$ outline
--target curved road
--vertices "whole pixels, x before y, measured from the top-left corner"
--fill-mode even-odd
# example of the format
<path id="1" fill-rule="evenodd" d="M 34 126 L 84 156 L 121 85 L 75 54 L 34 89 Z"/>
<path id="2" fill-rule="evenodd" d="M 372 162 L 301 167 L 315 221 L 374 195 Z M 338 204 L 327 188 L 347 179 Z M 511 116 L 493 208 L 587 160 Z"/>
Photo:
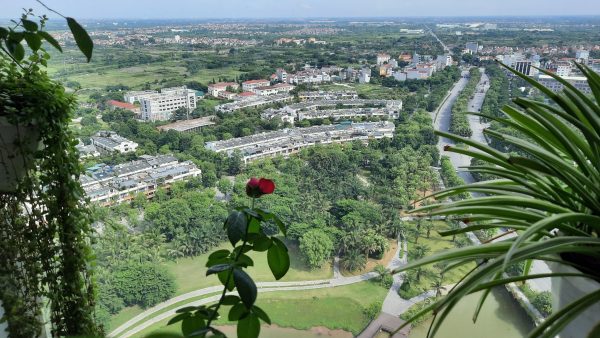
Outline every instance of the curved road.
<path id="1" fill-rule="evenodd" d="M 154 324 L 173 316 L 178 308 L 185 306 L 196 306 L 213 302 L 218 300 L 220 296 L 218 293 L 222 291 L 222 286 L 213 286 L 190 292 L 173 298 L 167 301 L 160 303 L 136 316 L 109 333 L 107 337 L 116 337 L 127 338 Z M 370 272 L 358 276 L 344 277 L 339 272 L 337 260 L 334 266 L 334 278 L 322 280 L 283 282 L 257 282 L 258 292 L 261 293 L 279 291 L 306 290 L 313 289 L 334 287 L 352 284 L 368 280 L 378 276 L 377 272 Z M 387 266 L 387 270 L 394 270 L 406 263 L 407 244 L 404 242 L 399 242 L 398 248 L 393 258 Z M 183 304 L 173 309 L 169 310 L 149 319 L 145 320 L 148 317 L 178 303 L 194 298 L 213 294 L 217 294 L 199 300 Z M 399 257 L 400 249 L 404 247 L 402 259 Z"/>

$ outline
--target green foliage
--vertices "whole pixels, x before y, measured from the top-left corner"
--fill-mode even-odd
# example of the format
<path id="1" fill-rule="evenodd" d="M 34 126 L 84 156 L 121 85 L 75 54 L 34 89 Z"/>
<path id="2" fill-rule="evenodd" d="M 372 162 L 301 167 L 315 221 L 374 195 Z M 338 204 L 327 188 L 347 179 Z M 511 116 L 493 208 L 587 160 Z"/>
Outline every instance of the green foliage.
<path id="1" fill-rule="evenodd" d="M 46 66 L 50 56 L 42 46 L 45 41 L 62 53 L 61 45 L 44 29 L 48 18 L 44 15 L 39 17 L 39 24 L 29 19 L 35 14 L 29 8 L 12 27 L 0 27 L 0 107 L 0 118 L 19 129 L 28 128 L 35 141 L 44 145 L 42 150 L 29 149 L 26 144 L 18 144 L 27 171 L 24 178 L 18 178 L 16 191 L 0 200 L 3 223 L 0 263 L 3 278 L 0 296 L 6 314 L 10 335 L 16 337 L 38 336 L 43 324 L 39 322 L 42 303 L 38 300 L 45 296 L 48 300 L 50 322 L 53 336 L 95 335 L 100 332 L 92 317 L 94 287 L 88 268 L 91 257 L 88 244 L 91 229 L 88 211 L 81 201 L 84 194 L 78 180 L 81 170 L 73 136 L 68 127 L 75 105 L 73 97 L 65 94 L 64 88 L 50 80 L 40 66 Z M 90 61 L 93 44 L 86 31 L 72 18 L 66 18 L 80 49 Z M 26 53 L 23 42 L 30 48 L 30 56 Z M 25 231 L 14 227 L 18 225 L 29 228 Z"/>
<path id="2" fill-rule="evenodd" d="M 308 265 L 312 268 L 318 268 L 328 261 L 334 249 L 332 239 L 322 230 L 316 228 L 305 233 L 300 239 L 300 249 L 306 260 Z"/>
<path id="3" fill-rule="evenodd" d="M 219 316 L 219 311 L 222 306 L 231 306 L 228 316 L 229 321 L 237 321 L 237 335 L 241 338 L 255 338 L 259 336 L 260 330 L 260 320 L 270 324 L 270 319 L 264 311 L 255 305 L 257 297 L 257 287 L 253 280 L 243 269 L 254 264 L 251 258 L 244 253 L 251 250 L 262 252 L 266 250 L 269 268 L 276 279 L 281 279 L 288 271 L 290 263 L 287 247 L 278 238 L 266 235 L 263 223 L 271 221 L 282 226 L 281 231 L 285 233 L 285 228 L 279 218 L 266 210 L 254 207 L 255 199 L 252 208 L 240 207 L 231 212 L 224 224 L 229 240 L 233 247 L 231 251 L 224 249 L 213 252 L 210 256 L 206 264 L 208 268 L 207 275 L 217 274 L 224 287 L 220 298 L 217 304 L 187 307 L 176 311 L 180 314 L 169 320 L 169 325 L 182 321 L 182 334 L 185 336 L 204 335 L 211 331 L 215 336 L 225 336 L 211 325 Z M 239 296 L 227 295 L 227 291 L 232 291 L 236 289 Z"/>
<path id="4" fill-rule="evenodd" d="M 372 320 L 374 319 L 378 316 L 381 311 L 382 303 L 380 302 L 373 302 L 363 309 L 363 312 L 365 316 L 368 320 Z"/>
<path id="5" fill-rule="evenodd" d="M 461 187 L 456 187 L 433 195 L 446 197 L 467 192 L 485 192 L 483 196 L 471 199 L 455 201 L 445 205 L 438 204 L 420 208 L 420 212 L 427 211 L 434 215 L 459 215 L 477 220 L 464 230 L 468 231 L 483 227 L 503 231 L 507 228 L 520 232 L 514 240 L 486 243 L 476 247 L 466 247 L 436 254 L 408 264 L 404 269 L 412 269 L 440 261 L 456 262 L 468 259 L 484 259 L 478 269 L 471 270 L 465 277 L 464 281 L 442 298 L 416 315 L 421 315 L 434 308 L 440 318 L 444 318 L 458 300 L 467 294 L 490 289 L 498 285 L 540 277 L 585 276 L 598 279 L 598 268 L 589 266 L 600 253 L 600 242 L 598 238 L 600 182 L 599 157 L 600 141 L 600 76 L 584 66 L 578 65 L 593 90 L 594 101 L 558 76 L 553 77 L 565 86 L 564 92 L 554 93 L 525 75 L 515 73 L 554 102 L 555 106 L 520 98 L 514 100 L 515 107 L 507 106 L 502 109 L 508 118 L 499 121 L 522 132 L 528 138 L 522 139 L 486 129 L 487 134 L 505 141 L 522 149 L 524 156 L 505 154 L 493 148 L 466 138 L 442 132 L 436 134 L 477 149 L 477 151 L 450 149 L 494 164 L 493 173 L 504 178 L 501 182 L 492 181 Z M 530 337 L 553 337 L 584 310 L 600 301 L 600 291 L 587 294 L 561 309 L 556 309 L 545 321 L 530 332 Z M 560 264 L 571 265 L 580 272 L 570 273 L 555 272 L 539 275 L 535 274 L 506 278 L 502 274 L 510 265 L 534 259 L 560 260 Z M 434 335 L 440 326 L 440 321 L 434 321 L 431 331 Z M 538 300 L 542 304 L 548 300 L 546 295 Z M 480 303 L 486 300 L 482 297 Z"/>
<path id="6" fill-rule="evenodd" d="M 468 82 L 464 89 L 462 90 L 452 107 L 452 112 L 449 131 L 460 136 L 469 137 L 472 135 L 472 131 L 466 113 L 468 109 L 468 104 L 476 89 L 477 85 L 481 78 L 481 74 L 478 68 L 472 68 L 470 71 L 470 77 Z"/>
<path id="7" fill-rule="evenodd" d="M 464 180 L 458 175 L 450 160 L 448 156 L 442 156 L 441 161 L 441 176 L 447 188 L 449 188 L 461 186 L 465 184 Z M 457 196 L 462 199 L 470 197 L 468 193 L 463 192 Z"/>
<path id="8" fill-rule="evenodd" d="M 546 317 L 550 315 L 552 312 L 552 297 L 553 299 L 551 292 L 547 291 L 543 291 L 545 292 L 541 292 L 537 293 L 531 301 L 534 306 Z"/>
<path id="9" fill-rule="evenodd" d="M 166 300 L 172 297 L 175 291 L 175 287 L 174 278 L 164 268 L 151 263 L 142 263 L 140 264 L 129 264 L 117 268 L 113 276 L 111 281 L 116 293 L 123 301 L 127 306 L 138 305 L 143 308 L 150 307 L 158 303 Z"/>

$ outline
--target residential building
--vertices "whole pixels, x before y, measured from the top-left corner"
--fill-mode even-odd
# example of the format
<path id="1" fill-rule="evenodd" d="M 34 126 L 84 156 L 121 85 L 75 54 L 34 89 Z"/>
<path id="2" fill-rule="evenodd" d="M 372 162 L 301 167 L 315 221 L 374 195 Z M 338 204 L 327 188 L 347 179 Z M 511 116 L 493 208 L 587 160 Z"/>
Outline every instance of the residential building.
<path id="1" fill-rule="evenodd" d="M 255 88 L 264 87 L 270 86 L 270 81 L 266 80 L 248 80 L 250 81 L 245 81 L 242 83 L 242 87 L 243 91 L 245 91 L 252 92 Z"/>
<path id="2" fill-rule="evenodd" d="M 152 94 L 140 96 L 141 114 L 141 119 L 145 121 L 160 121 L 169 120 L 173 112 L 178 109 L 183 108 L 190 112 L 196 108 L 196 92 L 183 86 L 179 87 L 167 88 L 161 89 L 161 93 Z"/>
<path id="3" fill-rule="evenodd" d="M 441 70 L 449 66 L 451 66 L 453 61 L 451 55 L 449 54 L 444 54 L 442 55 L 438 55 L 436 59 L 436 65 L 438 70 Z"/>
<path id="4" fill-rule="evenodd" d="M 369 68 L 364 68 L 360 70 L 359 75 L 359 83 L 363 84 L 364 83 L 370 83 L 371 71 Z"/>
<path id="5" fill-rule="evenodd" d="M 194 132 L 199 131 L 206 126 L 210 126 L 215 124 L 213 121 L 215 118 L 214 114 L 210 116 L 207 116 L 199 118 L 187 120 L 183 120 L 168 124 L 156 127 L 158 130 L 163 131 L 175 130 L 176 131 L 185 133 L 188 132 Z"/>
<path id="6" fill-rule="evenodd" d="M 91 158 L 100 156 L 101 154 L 93 144 L 85 145 L 81 139 L 78 139 L 78 144 L 75 146 L 79 153 L 79 158 L 85 159 L 86 158 Z"/>
<path id="7" fill-rule="evenodd" d="M 469 51 L 470 54 L 477 54 L 479 50 L 479 44 L 476 42 L 467 42 L 465 46 L 465 49 Z"/>
<path id="8" fill-rule="evenodd" d="M 389 54 L 385 53 L 378 53 L 376 59 L 376 63 L 378 66 L 382 65 L 390 60 L 391 56 Z"/>
<path id="9" fill-rule="evenodd" d="M 227 91 L 221 91 L 223 92 L 219 92 L 218 97 L 221 98 L 232 100 L 233 99 L 237 96 L 237 93 L 235 93 Z"/>
<path id="10" fill-rule="evenodd" d="M 140 101 L 139 99 L 140 97 L 146 95 L 155 94 L 158 92 L 154 90 L 145 90 L 143 91 L 130 91 L 125 93 L 124 96 L 124 101 L 129 103 L 132 104 Z"/>
<path id="11" fill-rule="evenodd" d="M 254 89 L 253 90 L 254 93 L 261 96 L 276 95 L 274 94 L 288 93 L 295 88 L 295 86 L 285 83 L 279 83 L 272 86 L 258 87 Z"/>
<path id="12" fill-rule="evenodd" d="M 528 76 L 534 76 L 538 74 L 538 70 L 534 67 L 539 67 L 539 62 L 535 62 L 530 60 L 519 60 L 521 61 L 516 61 L 513 68 L 519 72 L 520 72 Z"/>
<path id="13" fill-rule="evenodd" d="M 321 96 L 321 99 L 314 101 L 309 101 L 288 105 L 284 107 L 275 109 L 267 109 L 261 114 L 261 118 L 266 119 L 280 118 L 283 122 L 291 122 L 300 121 L 305 119 L 326 118 L 340 119 L 362 117 L 387 117 L 391 119 L 398 118 L 403 104 L 401 100 L 378 100 L 356 99 L 337 99 L 331 96 Z"/>
<path id="14" fill-rule="evenodd" d="M 222 104 L 215 107 L 216 110 L 220 112 L 231 112 L 247 108 L 256 108 L 278 103 L 282 103 L 289 102 L 293 101 L 294 97 L 286 93 L 287 94 L 280 94 L 268 96 L 261 96 L 257 95 L 242 97 L 237 97 L 234 102 Z"/>
<path id="15" fill-rule="evenodd" d="M 123 137 L 114 132 L 110 131 L 100 131 L 91 137 L 92 145 L 94 145 L 96 149 L 102 153 L 114 153 L 112 152 L 124 153 L 135 152 L 138 146 L 138 144 Z"/>
<path id="16" fill-rule="evenodd" d="M 398 81 L 406 81 L 407 79 L 407 73 L 405 72 L 394 72 L 393 75 L 394 79 Z"/>
<path id="17" fill-rule="evenodd" d="M 592 92 L 586 77 L 582 76 L 563 76 L 562 79 L 567 81 L 577 89 L 586 94 L 591 94 Z M 538 76 L 538 82 L 548 88 L 554 92 L 558 92 L 564 89 L 564 85 L 550 76 L 543 74 Z"/>
<path id="18" fill-rule="evenodd" d="M 319 144 L 325 144 L 349 142 L 359 140 L 367 143 L 372 139 L 392 138 L 395 130 L 394 122 L 384 121 L 382 122 L 372 122 L 360 123 L 344 122 L 339 124 L 315 126 L 304 128 L 292 128 L 227 140 L 206 143 L 206 148 L 213 151 L 230 155 L 236 152 L 241 153 L 244 163 L 276 156 L 288 156 L 298 152 L 302 149 Z"/>
<path id="19" fill-rule="evenodd" d="M 128 102 L 122 102 L 114 100 L 110 100 L 106 102 L 107 106 L 112 110 L 117 109 L 121 109 L 128 110 L 136 114 L 140 114 L 140 107 L 137 106 Z"/>
<path id="20" fill-rule="evenodd" d="M 556 65 L 556 75 L 560 76 L 561 77 L 568 77 L 571 75 L 572 67 L 571 63 L 567 61 L 561 61 L 563 62 L 558 62 Z"/>
<path id="21" fill-rule="evenodd" d="M 308 68 L 304 70 L 297 72 L 294 74 L 288 74 L 287 79 L 288 84 L 317 84 L 325 82 L 330 82 L 331 78 L 329 74 L 318 69 L 312 68 Z"/>
<path id="22" fill-rule="evenodd" d="M 353 100 L 358 99 L 358 93 L 354 90 L 349 90 L 345 91 L 310 91 L 297 93 L 300 100 L 305 101 L 330 100 Z"/>
<path id="23" fill-rule="evenodd" d="M 280 82 L 287 82 L 287 73 L 284 69 L 280 68 L 279 67 L 276 71 L 277 80 Z"/>
<path id="24" fill-rule="evenodd" d="M 384 64 L 379 67 L 379 75 L 383 77 L 385 77 L 392 76 L 393 72 L 393 68 L 391 64 Z"/>
<path id="25" fill-rule="evenodd" d="M 180 162 L 174 157 L 170 155 L 164 155 L 152 156 L 144 155 L 138 160 L 114 166 L 99 164 L 87 169 L 86 174 L 79 177 L 82 187 L 90 201 L 105 206 L 131 201 L 136 194 L 143 194 L 148 198 L 152 198 L 159 187 L 168 187 L 176 181 L 182 181 L 201 176 L 201 170 L 191 161 Z"/>
<path id="26" fill-rule="evenodd" d="M 234 90 L 236 90 L 239 88 L 239 84 L 234 82 L 218 82 L 220 83 L 210 84 L 208 86 L 208 92 L 211 96 L 215 97 L 219 97 L 219 93 L 226 91 L 227 91 L 228 87 Z"/>
<path id="27" fill-rule="evenodd" d="M 577 51 L 576 52 L 576 59 L 580 61 L 586 61 L 588 60 L 590 55 L 589 52 L 589 51 L 581 49 Z"/>

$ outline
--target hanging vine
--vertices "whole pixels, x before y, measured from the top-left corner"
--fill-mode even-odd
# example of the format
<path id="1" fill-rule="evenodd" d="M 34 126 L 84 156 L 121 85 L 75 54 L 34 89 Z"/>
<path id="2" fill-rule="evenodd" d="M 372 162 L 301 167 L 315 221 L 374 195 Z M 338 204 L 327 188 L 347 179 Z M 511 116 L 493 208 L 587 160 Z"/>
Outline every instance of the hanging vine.
<path id="1" fill-rule="evenodd" d="M 75 108 L 75 98 L 66 92 L 62 85 L 49 79 L 44 69 L 50 56 L 42 46 L 44 41 L 61 51 L 60 44 L 43 29 L 47 20 L 46 16 L 39 17 L 39 23 L 29 20 L 35 17 L 29 9 L 13 27 L 0 27 L 0 142 L 0 179 L 0 221 L 0 298 L 11 337 L 39 337 L 48 320 L 52 336 L 95 335 L 101 333 L 93 321 L 94 292 L 91 274 L 92 253 L 90 247 L 90 214 L 78 179 L 82 170 L 75 147 L 76 142 L 68 126 Z M 77 44 L 89 61 L 93 46 L 87 33 L 73 18 L 65 18 Z M 27 56 L 23 44 L 28 46 L 31 51 Z"/>

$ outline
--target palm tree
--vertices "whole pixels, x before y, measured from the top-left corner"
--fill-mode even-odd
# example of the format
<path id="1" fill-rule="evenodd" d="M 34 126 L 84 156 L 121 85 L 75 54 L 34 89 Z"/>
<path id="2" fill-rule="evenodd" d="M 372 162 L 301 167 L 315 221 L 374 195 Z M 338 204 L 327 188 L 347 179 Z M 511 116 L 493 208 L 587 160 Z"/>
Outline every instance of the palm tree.
<path id="1" fill-rule="evenodd" d="M 419 228 L 415 226 L 412 226 L 408 228 L 408 233 L 412 236 L 414 237 L 414 243 L 417 244 L 418 242 L 418 240 L 421 234 L 421 232 Z"/>
<path id="2" fill-rule="evenodd" d="M 430 232 L 435 228 L 435 224 L 434 223 L 430 221 L 426 221 L 425 223 L 424 221 L 424 226 L 426 230 L 426 237 L 429 238 L 430 236 Z"/>
<path id="3" fill-rule="evenodd" d="M 366 266 L 367 260 L 366 256 L 358 250 L 351 250 L 346 253 L 346 255 L 342 257 L 341 262 L 343 268 L 349 271 L 354 271 L 362 269 Z"/>
<path id="4" fill-rule="evenodd" d="M 415 244 L 415 246 L 409 252 L 409 257 L 414 260 L 418 260 L 425 257 L 431 250 L 430 247 L 425 244 Z"/>
<path id="5" fill-rule="evenodd" d="M 436 278 L 430 285 L 433 290 L 435 290 L 436 294 L 436 297 L 438 297 L 442 295 L 442 290 L 446 290 L 446 289 L 442 284 L 442 279 L 440 278 Z"/>

